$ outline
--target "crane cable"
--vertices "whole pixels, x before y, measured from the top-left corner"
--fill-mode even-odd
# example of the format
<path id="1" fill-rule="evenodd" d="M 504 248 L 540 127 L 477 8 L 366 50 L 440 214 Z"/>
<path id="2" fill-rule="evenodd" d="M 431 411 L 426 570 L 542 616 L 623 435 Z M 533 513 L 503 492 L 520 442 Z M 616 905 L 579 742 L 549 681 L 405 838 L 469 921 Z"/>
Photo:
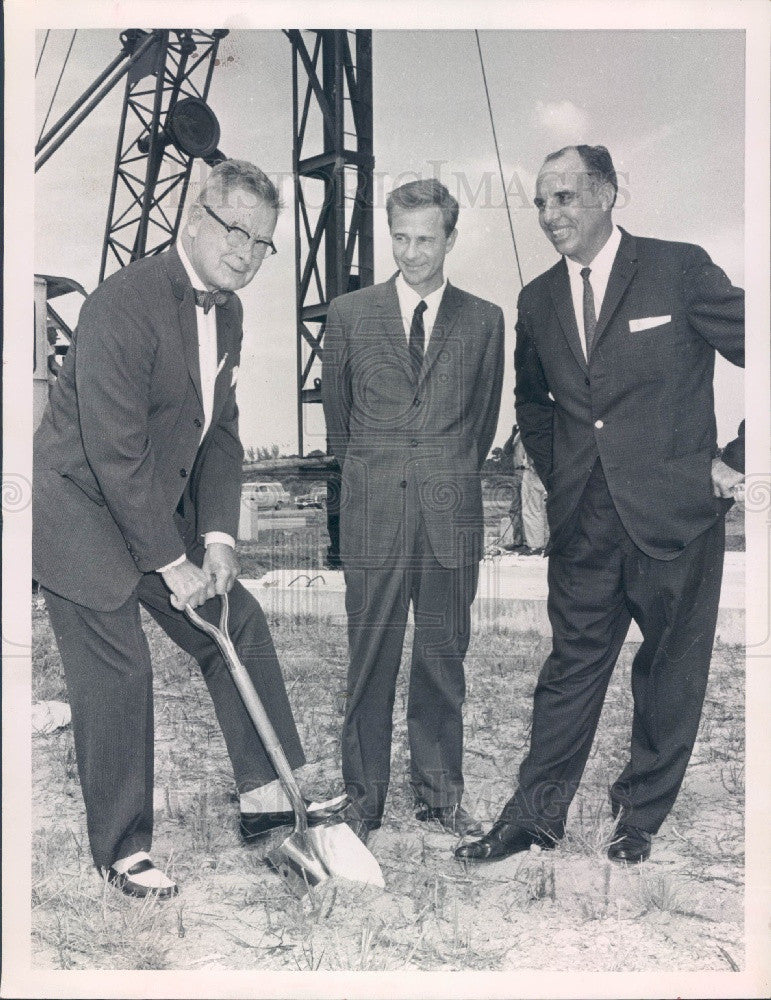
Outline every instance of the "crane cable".
<path id="1" fill-rule="evenodd" d="M 77 32 L 76 28 L 73 33 L 67 53 L 65 57 L 59 77 L 50 102 L 49 107 L 38 138 L 38 143 L 43 135 L 62 79 L 67 63 L 69 59 Z"/>
<path id="2" fill-rule="evenodd" d="M 50 29 L 47 29 L 44 38 L 41 50 L 38 59 L 35 71 L 35 78 L 36 78 L 42 59 L 50 33 Z"/>
<path id="3" fill-rule="evenodd" d="M 491 126 L 499 169 L 507 214 L 518 272 L 521 285 L 524 286 L 524 282 L 516 241 L 506 185 L 504 178 L 502 165 L 490 98 L 488 85 L 478 31 L 474 31 L 476 39 L 487 102 Z"/>

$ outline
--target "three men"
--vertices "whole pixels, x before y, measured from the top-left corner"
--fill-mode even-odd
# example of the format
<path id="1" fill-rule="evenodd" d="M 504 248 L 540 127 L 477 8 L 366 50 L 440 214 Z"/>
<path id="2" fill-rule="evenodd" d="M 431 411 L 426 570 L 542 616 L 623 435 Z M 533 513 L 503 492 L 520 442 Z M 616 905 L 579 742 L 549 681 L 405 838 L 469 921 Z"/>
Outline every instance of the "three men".
<path id="1" fill-rule="evenodd" d="M 348 698 L 342 738 L 342 764 L 351 824 L 362 839 L 381 824 L 389 780 L 393 705 L 409 607 L 413 607 L 415 629 L 407 711 L 412 787 L 420 808 L 417 819 L 434 820 L 456 835 L 482 830 L 461 805 L 464 679 L 463 662 L 469 641 L 470 613 L 483 546 L 483 520 L 480 470 L 496 431 L 503 371 L 504 326 L 501 308 L 453 287 L 444 277 L 444 263 L 455 242 L 458 203 L 437 180 L 420 180 L 403 185 L 388 195 L 387 210 L 394 259 L 400 271 L 387 282 L 334 299 L 328 311 L 324 344 L 322 392 L 330 446 L 342 469 L 340 540 L 345 575 L 349 644 Z"/>
<path id="2" fill-rule="evenodd" d="M 629 760 L 610 788 L 611 808 L 619 823 L 608 856 L 618 862 L 643 862 L 650 854 L 652 840 L 675 801 L 695 741 L 706 684 L 718 610 L 724 547 L 724 516 L 733 490 L 743 478 L 743 437 L 730 443 L 718 460 L 712 386 L 716 350 L 737 366 L 744 363 L 743 295 L 699 246 L 633 237 L 612 223 L 618 179 L 605 147 L 569 146 L 548 157 L 538 176 L 535 201 L 543 230 L 563 259 L 523 289 L 519 299 L 516 356 L 516 414 L 527 449 L 548 492 L 548 514 L 551 529 L 548 608 L 553 631 L 553 649 L 542 670 L 535 693 L 530 749 L 520 768 L 518 788 L 487 836 L 458 848 L 455 856 L 466 861 L 491 861 L 537 845 L 550 848 L 563 835 L 568 808 L 578 786 L 590 750 L 609 679 L 632 618 L 637 621 L 644 639 L 631 668 L 634 709 Z"/>
<path id="3" fill-rule="evenodd" d="M 236 580 L 235 538 L 239 516 L 242 457 L 235 392 L 242 338 L 242 307 L 234 292 L 251 282 L 270 250 L 279 208 L 279 194 L 269 178 L 250 163 L 230 160 L 215 167 L 190 211 L 176 248 L 130 265 L 103 282 L 82 306 L 75 342 L 66 358 L 35 440 L 35 479 L 33 517 L 33 573 L 42 588 L 63 663 L 72 713 L 76 752 L 94 863 L 127 895 L 174 896 L 178 887 L 150 858 L 153 818 L 153 723 L 152 666 L 138 611 L 142 605 L 177 644 L 198 660 L 216 709 L 241 796 L 241 831 L 248 838 L 290 821 L 293 813 L 215 643 L 190 623 L 182 610 L 188 604 L 210 621 L 218 622 L 219 594 L 229 593 L 232 637 L 294 769 L 305 761 L 265 617 L 259 605 Z"/>

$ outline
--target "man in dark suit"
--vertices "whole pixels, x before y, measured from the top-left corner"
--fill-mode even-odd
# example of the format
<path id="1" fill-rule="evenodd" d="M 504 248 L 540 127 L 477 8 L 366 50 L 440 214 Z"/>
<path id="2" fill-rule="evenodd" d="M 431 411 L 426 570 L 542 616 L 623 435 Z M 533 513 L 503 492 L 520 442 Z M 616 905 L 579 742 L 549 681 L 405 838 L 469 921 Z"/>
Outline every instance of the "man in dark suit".
<path id="1" fill-rule="evenodd" d="M 504 323 L 499 307 L 453 287 L 444 277 L 444 260 L 456 241 L 457 202 L 437 180 L 408 183 L 389 194 L 387 209 L 394 258 L 400 272 L 388 281 L 335 299 L 329 309 L 324 342 L 322 392 L 330 445 L 342 469 L 340 537 L 346 584 L 350 661 L 342 749 L 343 776 L 350 799 L 350 823 L 362 838 L 380 825 L 389 781 L 393 704 L 409 606 L 413 607 L 415 627 L 407 713 L 413 791 L 421 807 L 416 818 L 435 821 L 456 835 L 482 830 L 462 806 L 462 708 L 465 692 L 463 662 L 469 641 L 470 613 L 483 546 L 483 517 L 480 472 L 496 431 L 503 369 Z"/>
<path id="2" fill-rule="evenodd" d="M 563 835 L 566 815 L 589 754 L 609 679 L 632 618 L 638 623 L 644 639 L 632 665 L 633 718 L 629 761 L 610 788 L 611 807 L 619 822 L 608 855 L 615 862 L 647 860 L 655 834 L 675 801 L 696 738 L 715 632 L 724 552 L 724 515 L 743 476 L 743 437 L 731 443 L 718 459 L 713 394 L 715 350 L 740 367 L 744 360 L 744 296 L 698 246 L 632 237 L 611 221 L 618 180 L 605 147 L 571 146 L 548 157 L 538 177 L 535 202 L 543 230 L 563 259 L 521 291 L 518 309 L 516 364 L 516 413 L 526 447 L 547 490 L 551 533 L 548 606 L 554 643 L 536 686 L 530 749 L 521 766 L 518 787 L 489 834 L 455 851 L 463 861 L 495 860 L 537 844 L 550 848 Z"/>
<path id="3" fill-rule="evenodd" d="M 152 667 L 138 612 L 141 604 L 176 643 L 199 661 L 217 713 L 241 795 L 241 831 L 247 838 L 293 818 L 268 757 L 213 641 L 191 625 L 181 609 L 189 605 L 210 621 L 218 622 L 219 595 L 229 592 L 232 636 L 294 769 L 305 762 L 265 617 L 259 605 L 238 582 L 234 546 L 239 514 L 242 457 L 235 392 L 242 337 L 242 306 L 234 292 L 250 283 L 270 250 L 279 207 L 278 191 L 264 173 L 244 161 L 227 161 L 214 169 L 190 211 L 177 248 L 132 264 L 107 279 L 83 304 L 76 333 L 35 439 L 35 475 L 33 509 L 33 573 L 42 588 L 65 670 L 91 849 L 96 866 L 127 895 L 172 897 L 178 886 L 150 860 L 153 814 L 153 730 Z"/>

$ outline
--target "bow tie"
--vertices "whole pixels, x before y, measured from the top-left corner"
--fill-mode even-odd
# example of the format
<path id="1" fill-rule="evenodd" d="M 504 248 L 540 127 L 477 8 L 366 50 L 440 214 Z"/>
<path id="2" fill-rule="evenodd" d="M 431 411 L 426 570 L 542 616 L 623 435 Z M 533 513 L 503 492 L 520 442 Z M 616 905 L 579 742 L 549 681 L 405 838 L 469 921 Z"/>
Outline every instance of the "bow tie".
<path id="1" fill-rule="evenodd" d="M 216 305 L 220 306 L 225 304 L 231 296 L 232 292 L 221 290 L 207 291 L 194 289 L 194 293 L 196 305 L 202 307 L 206 316 L 212 307 Z"/>

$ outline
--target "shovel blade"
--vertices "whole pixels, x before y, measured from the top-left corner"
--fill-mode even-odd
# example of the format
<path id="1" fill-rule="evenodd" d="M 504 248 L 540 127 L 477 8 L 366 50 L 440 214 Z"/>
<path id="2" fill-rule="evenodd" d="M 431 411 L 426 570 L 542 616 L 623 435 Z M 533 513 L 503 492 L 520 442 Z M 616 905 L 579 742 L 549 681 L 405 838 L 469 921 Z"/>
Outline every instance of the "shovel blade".
<path id="1" fill-rule="evenodd" d="M 381 869 L 377 860 L 346 823 L 339 822 L 314 826 L 308 830 L 308 838 L 314 846 L 316 855 L 322 859 L 325 867 L 330 875 L 383 888 L 385 884 Z"/>

